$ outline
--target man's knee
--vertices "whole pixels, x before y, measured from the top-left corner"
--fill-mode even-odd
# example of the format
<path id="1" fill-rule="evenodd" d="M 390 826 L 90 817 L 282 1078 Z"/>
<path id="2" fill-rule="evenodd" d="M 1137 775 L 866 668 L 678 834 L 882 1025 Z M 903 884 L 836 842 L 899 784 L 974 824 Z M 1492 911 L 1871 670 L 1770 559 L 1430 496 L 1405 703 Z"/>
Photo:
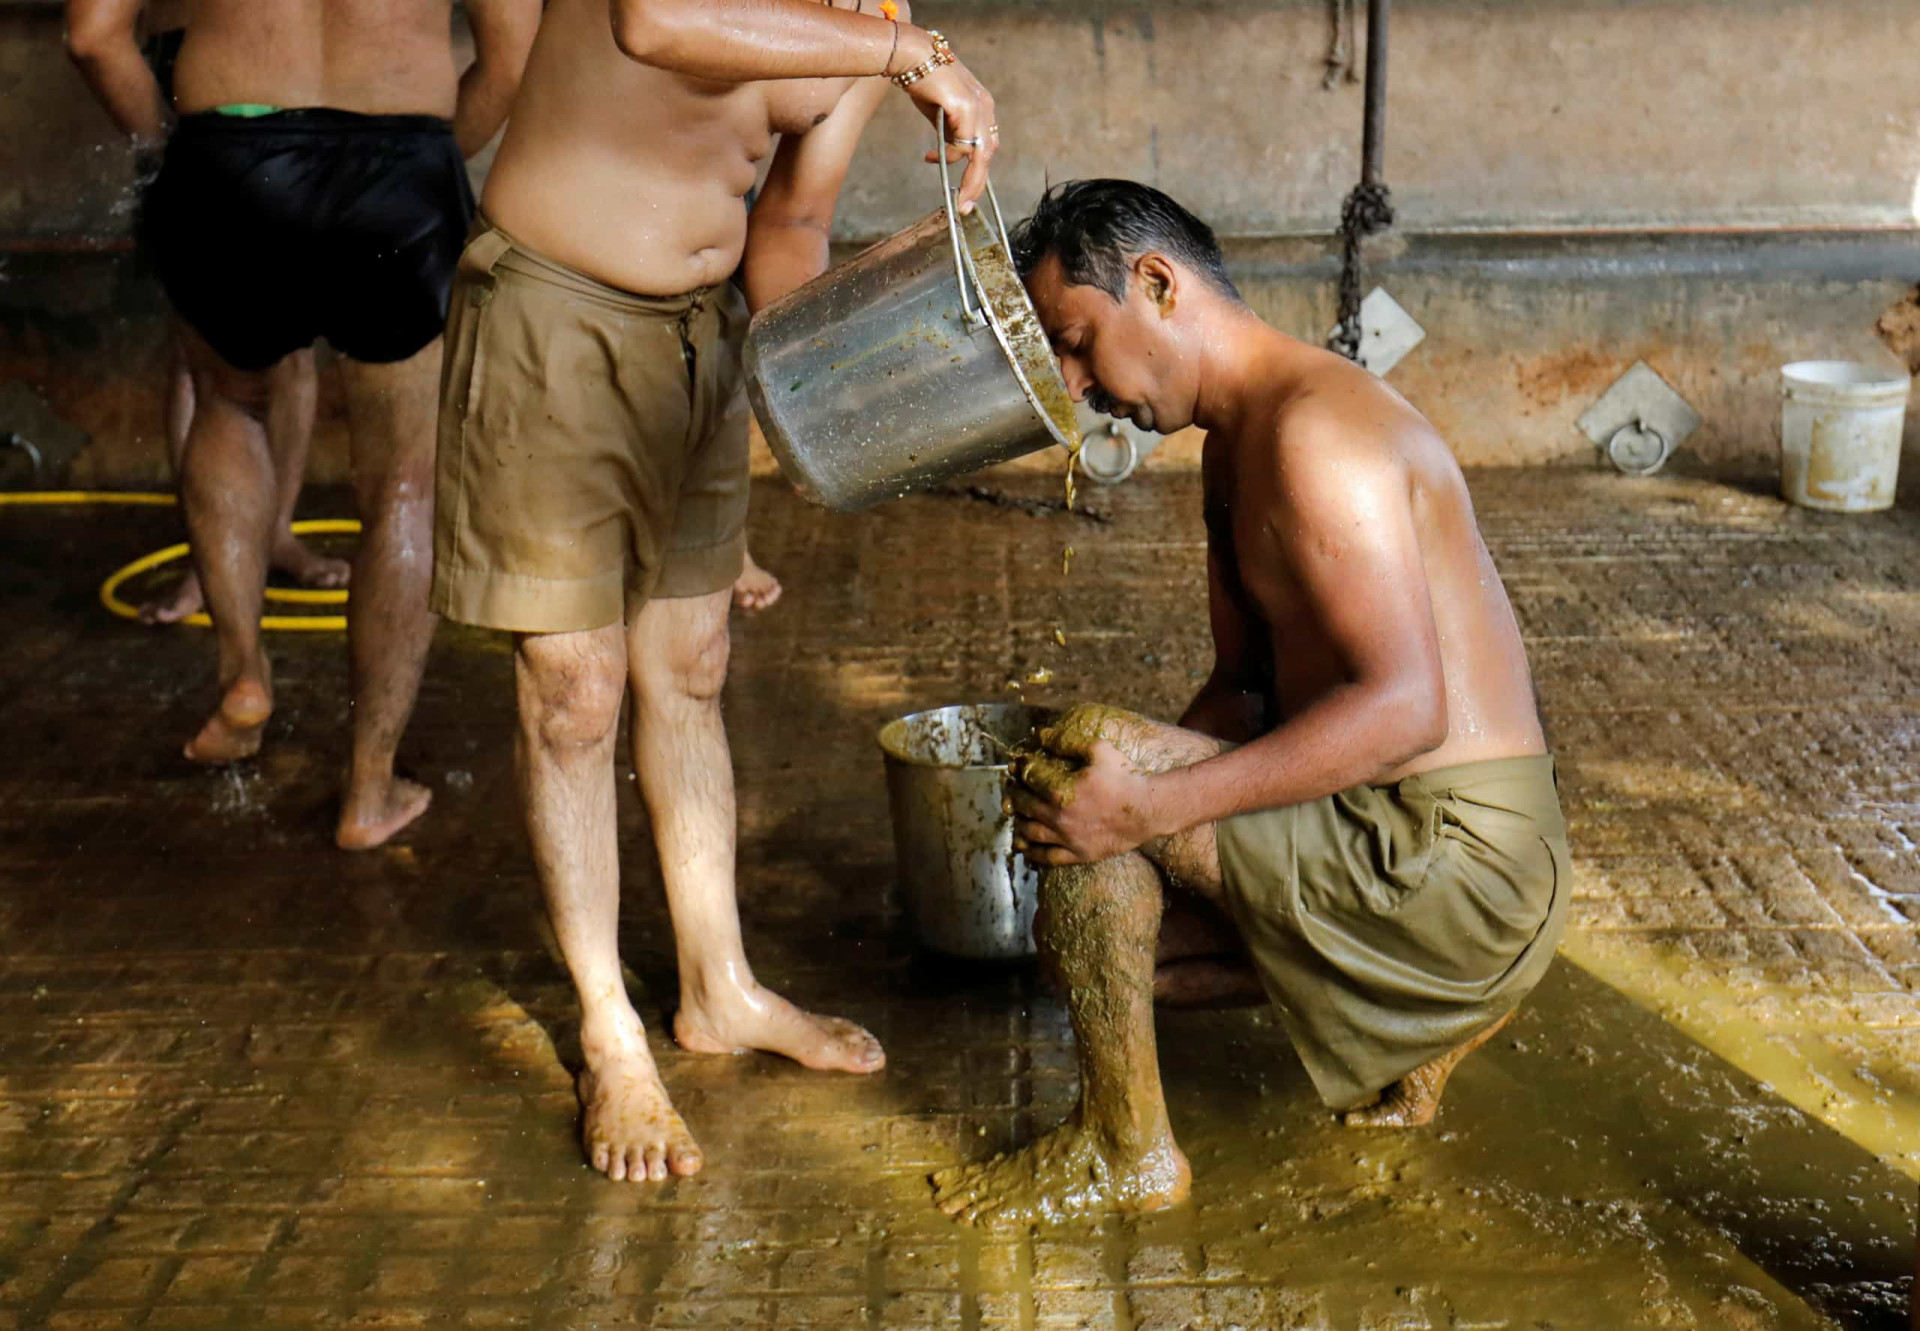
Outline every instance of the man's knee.
<path id="1" fill-rule="evenodd" d="M 529 739 L 549 751 L 589 748 L 610 742 L 616 731 L 626 686 L 618 636 L 603 631 L 590 634 L 563 634 L 532 636 L 522 639 L 516 651 L 517 692 L 522 729 Z"/>
<path id="2" fill-rule="evenodd" d="M 348 406 L 354 484 L 362 506 L 429 502 L 433 496 L 438 407 L 439 339 L 407 361 L 371 363 L 339 358 Z"/>
<path id="3" fill-rule="evenodd" d="M 636 685 L 643 699 L 682 698 L 702 702 L 718 701 L 724 688 L 730 661 L 730 630 L 725 613 L 707 616 L 689 613 L 652 617 L 642 632 L 647 639 L 637 653 Z"/>
<path id="4" fill-rule="evenodd" d="M 1204 735 L 1183 730 L 1124 709 L 1103 704 L 1078 704 L 1064 712 L 1054 726 L 1050 748 L 1066 752 L 1082 752 L 1098 739 L 1111 744 L 1139 771 L 1162 772 L 1193 765 L 1220 753 L 1221 743 Z"/>
<path id="5" fill-rule="evenodd" d="M 435 481 L 434 448 L 429 440 L 408 442 L 396 450 L 379 465 L 354 468 L 355 495 L 364 518 L 395 507 L 429 505 L 433 501 Z"/>
<path id="6" fill-rule="evenodd" d="M 692 645 L 680 668 L 681 688 L 687 695 L 701 701 L 718 700 L 724 688 L 730 663 L 730 634 L 724 622 L 717 632 L 707 635 L 699 643 Z"/>

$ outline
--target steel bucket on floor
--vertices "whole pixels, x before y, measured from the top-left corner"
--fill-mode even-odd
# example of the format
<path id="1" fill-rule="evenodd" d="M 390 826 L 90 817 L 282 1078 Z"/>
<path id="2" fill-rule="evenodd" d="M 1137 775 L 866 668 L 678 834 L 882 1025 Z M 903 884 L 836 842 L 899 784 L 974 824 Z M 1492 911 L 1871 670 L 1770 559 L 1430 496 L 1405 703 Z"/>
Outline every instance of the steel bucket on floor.
<path id="1" fill-rule="evenodd" d="M 978 209 L 964 217 L 954 213 L 952 185 L 941 154 L 945 206 L 763 309 L 749 328 L 744 352 L 748 399 L 789 482 L 804 496 L 837 511 L 858 510 L 1054 444 L 1078 447 L 1075 407 L 1015 268 L 997 201 L 988 186 L 994 224 Z"/>
<path id="2" fill-rule="evenodd" d="M 903 905 L 917 941 L 928 948 L 957 957 L 984 960 L 1016 959 L 1036 954 L 1032 934 L 1039 875 L 1012 846 L 1012 818 L 1002 812 L 1007 772 L 1005 749 L 1025 739 L 1054 716 L 1050 710 L 1016 704 L 955 705 L 903 717 L 884 726 L 877 737 L 884 754 Z"/>

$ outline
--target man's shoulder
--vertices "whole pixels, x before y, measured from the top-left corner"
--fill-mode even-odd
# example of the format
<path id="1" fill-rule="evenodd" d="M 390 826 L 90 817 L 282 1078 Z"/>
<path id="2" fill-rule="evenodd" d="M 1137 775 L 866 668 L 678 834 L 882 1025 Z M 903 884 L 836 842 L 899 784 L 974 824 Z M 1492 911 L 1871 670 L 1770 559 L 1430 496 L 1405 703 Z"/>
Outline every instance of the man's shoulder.
<path id="1" fill-rule="evenodd" d="M 1292 393 L 1272 413 L 1269 427 L 1274 447 L 1283 461 L 1338 457 L 1349 462 L 1372 458 L 1383 464 L 1406 461 L 1410 452 L 1437 437 L 1425 418 L 1388 385 L 1358 366 L 1348 366 L 1343 373 L 1325 373 Z"/>

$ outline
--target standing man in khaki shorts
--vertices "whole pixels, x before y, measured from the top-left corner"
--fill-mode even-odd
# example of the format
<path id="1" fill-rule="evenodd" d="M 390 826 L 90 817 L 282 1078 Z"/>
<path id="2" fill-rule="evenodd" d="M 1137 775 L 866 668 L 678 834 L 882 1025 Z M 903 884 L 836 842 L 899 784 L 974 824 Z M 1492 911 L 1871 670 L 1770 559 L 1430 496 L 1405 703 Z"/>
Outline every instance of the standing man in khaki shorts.
<path id="1" fill-rule="evenodd" d="M 581 1001 L 583 1143 L 593 1167 L 620 1181 L 694 1174 L 703 1156 L 661 1086 L 640 1019 L 626 993 L 617 946 L 619 880 L 613 752 L 623 696 L 633 693 L 632 751 L 658 848 L 678 951 L 681 996 L 673 1031 L 682 1048 L 704 1053 L 772 1050 L 813 1068 L 869 1074 L 885 1064 L 878 1042 L 857 1025 L 804 1012 L 756 983 L 743 952 L 734 891 L 735 808 L 731 764 L 719 701 L 727 667 L 729 591 L 741 571 L 747 496 L 747 425 L 738 355 L 748 313 L 726 279 L 743 260 L 747 304 L 762 305 L 825 270 L 831 213 L 860 132 L 896 77 L 924 110 L 945 109 L 957 153 L 970 154 L 962 199 L 978 196 L 996 140 L 990 96 L 930 33 L 880 15 L 874 0 L 550 0 L 481 208 L 484 226 L 463 255 L 452 296 L 441 418 L 433 607 L 455 620 L 517 633 L 518 768 L 536 863 L 553 924 Z M 768 172 L 750 221 L 744 200 L 769 154 Z"/>

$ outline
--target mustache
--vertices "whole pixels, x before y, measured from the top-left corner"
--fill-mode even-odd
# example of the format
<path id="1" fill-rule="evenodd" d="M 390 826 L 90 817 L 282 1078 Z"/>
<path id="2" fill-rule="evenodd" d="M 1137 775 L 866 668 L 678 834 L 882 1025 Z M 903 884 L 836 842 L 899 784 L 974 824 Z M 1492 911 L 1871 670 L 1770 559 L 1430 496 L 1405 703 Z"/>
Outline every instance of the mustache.
<path id="1" fill-rule="evenodd" d="M 1090 390 L 1087 396 L 1087 403 L 1098 413 L 1108 416 L 1117 416 L 1122 413 L 1119 409 L 1122 405 L 1102 389 L 1096 387 Z"/>

